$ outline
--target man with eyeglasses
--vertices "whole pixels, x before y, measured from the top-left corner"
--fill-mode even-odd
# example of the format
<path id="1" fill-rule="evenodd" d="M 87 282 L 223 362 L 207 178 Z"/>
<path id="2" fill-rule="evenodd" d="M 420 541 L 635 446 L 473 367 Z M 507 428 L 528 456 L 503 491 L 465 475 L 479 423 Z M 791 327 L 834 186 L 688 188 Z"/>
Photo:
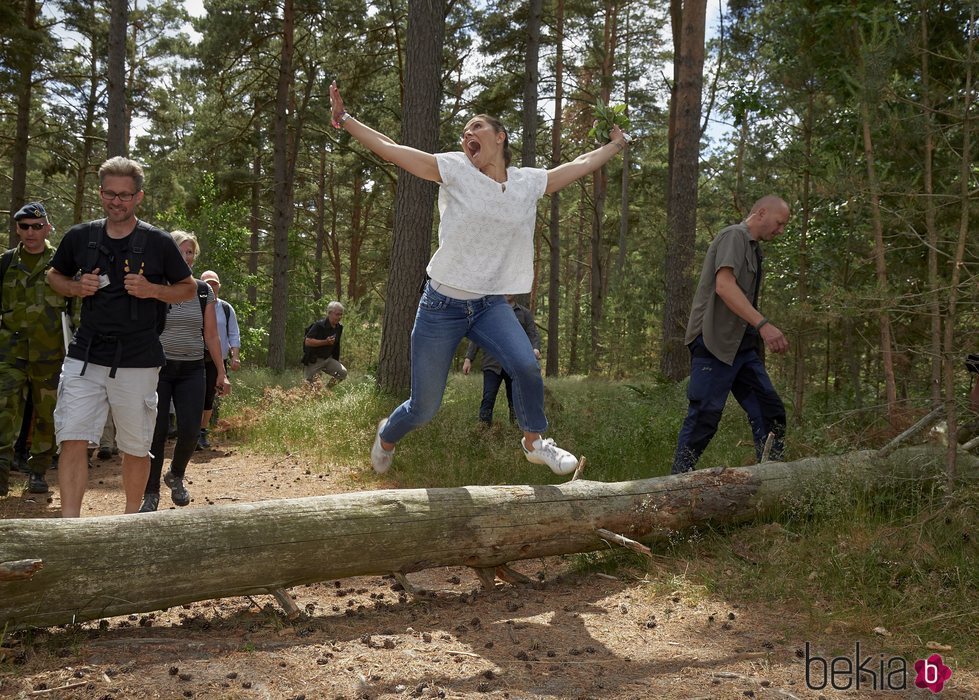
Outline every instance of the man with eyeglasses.
<path id="1" fill-rule="evenodd" d="M 47 285 L 44 277 L 56 248 L 47 239 L 52 230 L 44 206 L 38 202 L 31 202 L 14 213 L 19 241 L 17 246 L 3 254 L 0 264 L 0 414 L 0 497 L 9 494 L 9 477 L 14 457 L 14 446 L 20 433 L 29 394 L 32 401 L 33 421 L 27 489 L 30 493 L 41 494 L 49 492 L 45 474 L 56 453 L 53 415 L 56 403 L 59 377 L 64 354 L 61 315 L 65 308 L 65 298 Z"/>
<path id="2" fill-rule="evenodd" d="M 136 218 L 136 211 L 143 199 L 143 170 L 137 162 L 116 156 L 103 163 L 99 171 L 99 193 L 106 219 L 80 224 L 69 229 L 55 253 L 47 279 L 54 290 L 67 296 L 82 298 L 80 324 L 68 349 L 61 375 L 58 404 L 54 415 L 57 441 L 60 445 L 59 478 L 62 517 L 79 517 L 88 477 L 87 444 L 98 443 L 110 410 L 116 429 L 116 443 L 122 455 L 123 485 L 126 498 L 126 514 L 138 512 L 149 473 L 149 451 L 156 418 L 158 373 L 165 360 L 159 336 L 165 322 L 167 306 L 193 298 L 198 288 L 182 255 L 169 234 Z"/>

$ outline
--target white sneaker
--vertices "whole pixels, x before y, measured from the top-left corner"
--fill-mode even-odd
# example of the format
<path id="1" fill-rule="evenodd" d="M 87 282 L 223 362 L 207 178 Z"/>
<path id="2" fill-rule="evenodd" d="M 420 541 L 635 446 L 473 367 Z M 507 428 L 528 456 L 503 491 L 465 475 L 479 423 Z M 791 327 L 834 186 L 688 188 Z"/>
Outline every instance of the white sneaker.
<path id="1" fill-rule="evenodd" d="M 371 452 L 371 463 L 376 473 L 382 474 L 388 471 L 392 462 L 395 449 L 387 450 L 382 447 L 381 442 L 380 433 L 387 423 L 387 417 L 379 422 L 375 439 Z"/>
<path id="2" fill-rule="evenodd" d="M 573 473 L 578 465 L 578 460 L 574 455 L 556 445 L 553 439 L 536 439 L 533 444 L 534 450 L 529 451 L 521 438 L 521 446 L 528 461 L 532 463 L 547 465 L 555 474 L 564 475 Z"/>

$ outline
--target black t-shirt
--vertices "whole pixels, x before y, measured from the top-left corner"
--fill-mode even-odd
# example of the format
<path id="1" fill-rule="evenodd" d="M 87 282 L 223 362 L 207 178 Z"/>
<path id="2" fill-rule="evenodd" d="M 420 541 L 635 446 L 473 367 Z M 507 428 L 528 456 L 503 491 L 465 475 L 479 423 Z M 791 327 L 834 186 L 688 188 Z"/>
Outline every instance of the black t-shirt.
<path id="1" fill-rule="evenodd" d="M 312 364 L 315 360 L 331 358 L 339 361 L 340 353 L 340 344 L 343 327 L 339 322 L 336 327 L 332 327 L 327 319 L 322 319 L 315 322 L 304 336 L 313 339 L 324 340 L 335 335 L 335 342 L 331 345 L 327 345 L 316 347 L 305 347 L 303 364 Z"/>
<path id="2" fill-rule="evenodd" d="M 144 252 L 138 257 L 129 253 L 133 232 L 121 239 L 110 238 L 106 232 L 104 219 L 76 225 L 67 231 L 50 264 L 57 272 L 70 277 L 79 272 L 90 272 L 97 267 L 100 275 L 107 276 L 108 284 L 93 295 L 82 300 L 80 325 L 68 350 L 67 356 L 100 365 L 136 368 L 163 366 L 165 359 L 158 333 L 158 324 L 166 315 L 166 304 L 154 299 L 138 299 L 129 295 L 124 286 L 126 268 L 139 273 L 138 264 L 147 280 L 157 284 L 175 284 L 190 276 L 191 271 L 170 235 L 164 231 L 140 221 L 135 227 L 144 230 Z M 97 227 L 99 244 L 94 262 L 88 246 L 93 227 Z M 135 308 L 136 318 L 131 317 Z"/>

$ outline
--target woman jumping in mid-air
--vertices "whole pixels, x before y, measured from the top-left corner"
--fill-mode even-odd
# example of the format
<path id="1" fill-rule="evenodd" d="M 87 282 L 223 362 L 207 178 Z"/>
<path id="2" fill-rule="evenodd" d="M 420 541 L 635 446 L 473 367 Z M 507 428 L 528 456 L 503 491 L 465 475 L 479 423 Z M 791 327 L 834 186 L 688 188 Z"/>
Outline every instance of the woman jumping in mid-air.
<path id="1" fill-rule="evenodd" d="M 421 178 L 439 184 L 439 245 L 427 268 L 429 278 L 420 301 L 411 337 L 411 396 L 379 423 L 371 455 L 372 466 L 379 474 L 389 470 L 396 443 L 409 432 L 432 420 L 440 405 L 454 354 L 462 338 L 467 336 L 498 360 L 513 380 L 513 397 L 517 422 L 524 434 L 521 445 L 529 462 L 547 465 L 557 474 L 570 474 L 578 466 L 576 457 L 541 435 L 548 426 L 543 409 L 543 382 L 533 348 L 503 295 L 529 293 L 533 282 L 533 243 L 538 199 L 555 192 L 601 167 L 626 146 L 628 138 L 617 125 L 613 127 L 607 144 L 553 169 L 509 167 L 511 157 L 507 132 L 498 120 L 486 115 L 475 115 L 466 125 L 461 138 L 462 152 L 432 154 L 402 145 L 356 120 L 346 110 L 335 81 L 330 88 L 333 125 L 346 130 L 351 136 L 380 157 Z"/>

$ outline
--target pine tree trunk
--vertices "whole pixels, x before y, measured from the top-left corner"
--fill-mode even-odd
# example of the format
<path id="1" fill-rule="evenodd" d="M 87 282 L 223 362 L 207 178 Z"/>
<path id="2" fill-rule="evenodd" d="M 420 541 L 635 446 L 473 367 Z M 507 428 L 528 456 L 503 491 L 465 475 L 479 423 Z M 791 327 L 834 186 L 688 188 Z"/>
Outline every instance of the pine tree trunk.
<path id="1" fill-rule="evenodd" d="M 111 11 L 108 44 L 108 62 L 107 74 L 108 94 L 106 143 L 108 157 L 126 156 L 128 152 L 128 126 L 126 118 L 126 88 L 125 69 L 127 50 L 128 0 L 111 0 Z"/>
<path id="2" fill-rule="evenodd" d="M 560 216 L 561 212 L 560 191 L 551 194 L 549 226 L 550 255 L 548 289 L 548 326 L 546 368 L 546 376 L 553 377 L 559 374 L 560 360 L 561 238 Z M 551 167 L 555 167 L 561 163 L 561 130 L 563 121 L 564 21 L 564 0 L 557 0 L 556 38 L 554 117 L 551 138 Z"/>
<path id="3" fill-rule="evenodd" d="M 10 213 L 14 213 L 26 203 L 26 190 L 32 97 L 32 85 L 34 73 L 35 52 L 33 46 L 33 33 L 36 27 L 38 9 L 35 0 L 25 0 L 24 5 L 24 25 L 27 30 L 27 35 L 18 57 L 18 64 L 14 83 L 16 87 L 16 122 L 14 139 L 11 157 Z M 19 240 L 14 220 L 10 217 L 8 226 L 9 232 L 9 247 L 15 246 Z"/>
<path id="4" fill-rule="evenodd" d="M 934 198 L 933 168 L 934 164 L 934 119 L 931 96 L 929 58 L 929 34 L 927 16 L 930 2 L 921 2 L 920 13 L 921 42 L 919 47 L 921 62 L 921 93 L 924 141 L 922 154 L 923 166 L 922 181 L 925 216 L 925 226 L 928 243 L 927 258 L 928 270 L 929 312 L 931 324 L 931 399 L 936 406 L 942 398 L 942 339 L 941 294 L 938 261 L 938 229 L 936 223 L 936 208 Z"/>
<path id="5" fill-rule="evenodd" d="M 603 166 L 593 173 L 593 209 L 591 225 L 591 268 L 590 286 L 591 300 L 589 369 L 591 373 L 598 373 L 603 363 L 603 352 L 602 345 L 605 298 L 607 286 L 607 253 L 604 241 L 604 212 L 607 198 L 608 180 L 607 166 Z M 606 0 L 604 10 L 605 14 L 600 81 L 601 81 L 601 99 L 604 104 L 609 104 L 615 62 L 615 48 L 618 42 L 617 21 L 618 4 Z"/>
<path id="6" fill-rule="evenodd" d="M 660 371 L 668 380 L 679 381 L 688 375 L 689 357 L 683 341 L 693 295 L 694 279 L 694 254 L 696 231 L 699 164 L 701 97 L 705 44 L 706 0 L 688 0 L 683 3 L 682 14 L 681 44 L 676 56 L 675 110 L 671 103 L 672 137 L 668 214 L 669 218 L 669 237 L 664 269 L 665 290 Z"/>
<path id="7" fill-rule="evenodd" d="M 262 223 L 261 210 L 262 154 L 262 139 L 257 117 L 258 107 L 256 101 L 255 112 L 256 147 L 252 167 L 252 176 L 250 192 L 249 241 L 249 249 L 246 263 L 250 281 L 246 289 L 249 310 L 247 323 L 249 327 L 257 327 L 257 313 L 258 288 L 254 280 L 258 278 Z"/>
<path id="8" fill-rule="evenodd" d="M 85 195 L 88 183 L 87 178 L 95 144 L 95 119 L 101 76 L 99 69 L 99 59 L 94 36 L 89 36 L 89 82 L 84 104 L 84 114 L 83 141 L 82 150 L 79 156 L 75 178 L 75 186 L 73 206 L 73 223 L 79 223 L 83 222 Z"/>
<path id="9" fill-rule="evenodd" d="M 808 94 L 806 114 L 803 125 L 804 133 L 804 166 L 802 196 L 802 210 L 800 218 L 799 235 L 798 288 L 798 304 L 804 311 L 809 308 L 808 293 L 808 233 L 811 216 L 810 198 L 812 175 L 812 146 L 814 115 L 814 94 L 810 90 Z M 804 399 L 807 380 L 807 357 L 806 352 L 809 344 L 801 337 L 793 343 L 794 373 L 793 417 L 796 425 L 802 425 L 804 421 Z"/>
<path id="10" fill-rule="evenodd" d="M 348 289 L 347 294 L 349 299 L 354 302 L 358 301 L 362 295 L 360 271 L 360 252 L 366 232 L 368 223 L 368 204 L 370 197 L 365 198 L 363 188 L 363 174 L 359 168 L 355 172 L 352 190 L 352 206 L 350 231 Z"/>
<path id="11" fill-rule="evenodd" d="M 326 144 L 322 143 L 320 147 L 317 177 L 316 212 L 315 225 L 314 276 L 312 294 L 314 302 L 320 301 L 323 297 L 323 259 L 326 246 L 326 231 L 325 227 L 326 209 L 326 161 L 327 153 Z"/>
<path id="12" fill-rule="evenodd" d="M 955 324 L 961 274 L 965 257 L 966 242 L 970 231 L 970 201 L 974 195 L 970 192 L 970 172 L 974 166 L 971 135 L 971 112 L 974 96 L 971 91 L 973 83 L 973 69 L 976 22 L 975 7 L 973 7 L 970 16 L 966 54 L 963 60 L 965 70 L 961 122 L 962 145 L 959 175 L 960 212 L 959 235 L 951 267 L 948 306 L 945 322 L 944 343 L 944 377 L 948 438 L 948 446 L 946 456 L 946 472 L 950 481 L 956 477 L 958 456 L 957 449 L 957 420 L 958 410 L 956 396 L 955 370 L 957 358 L 961 357 L 961 348 L 955 338 Z"/>
<path id="13" fill-rule="evenodd" d="M 282 27 L 282 37 L 273 129 L 273 215 L 272 219 L 273 251 L 271 312 L 269 328 L 268 365 L 272 370 L 281 371 L 285 368 L 286 325 L 289 301 L 289 231 L 293 218 L 291 182 L 289 178 L 289 113 L 290 95 L 294 82 L 293 70 L 295 17 L 293 0 L 284 0 Z"/>
<path id="14" fill-rule="evenodd" d="M 327 183 L 330 217 L 330 223 L 327 235 L 331 262 L 334 299 L 338 300 L 342 299 L 343 288 L 342 281 L 342 265 L 338 226 L 339 216 L 339 209 L 336 191 L 336 176 L 334 164 L 331 162 Z"/>
<path id="15" fill-rule="evenodd" d="M 377 384 L 384 390 L 398 395 L 410 388 L 410 333 L 418 302 L 418 289 L 424 280 L 430 249 L 436 186 L 399 169 L 395 200 L 395 213 L 390 271 L 386 290 Z M 404 91 L 402 125 L 400 143 L 428 152 L 437 150 L 441 87 L 440 80 L 445 26 L 446 0 L 409 3 L 404 82 L 411 88 Z"/>
<path id="16" fill-rule="evenodd" d="M 892 428 L 897 426 L 897 397 L 894 367 L 892 330 L 889 307 L 888 281 L 883 234 L 883 224 L 880 206 L 879 183 L 877 178 L 869 108 L 865 101 L 861 101 L 862 129 L 868 179 L 874 236 L 874 259 L 878 288 L 878 292 L 881 296 L 878 316 L 881 344 L 881 355 L 888 419 Z"/>

